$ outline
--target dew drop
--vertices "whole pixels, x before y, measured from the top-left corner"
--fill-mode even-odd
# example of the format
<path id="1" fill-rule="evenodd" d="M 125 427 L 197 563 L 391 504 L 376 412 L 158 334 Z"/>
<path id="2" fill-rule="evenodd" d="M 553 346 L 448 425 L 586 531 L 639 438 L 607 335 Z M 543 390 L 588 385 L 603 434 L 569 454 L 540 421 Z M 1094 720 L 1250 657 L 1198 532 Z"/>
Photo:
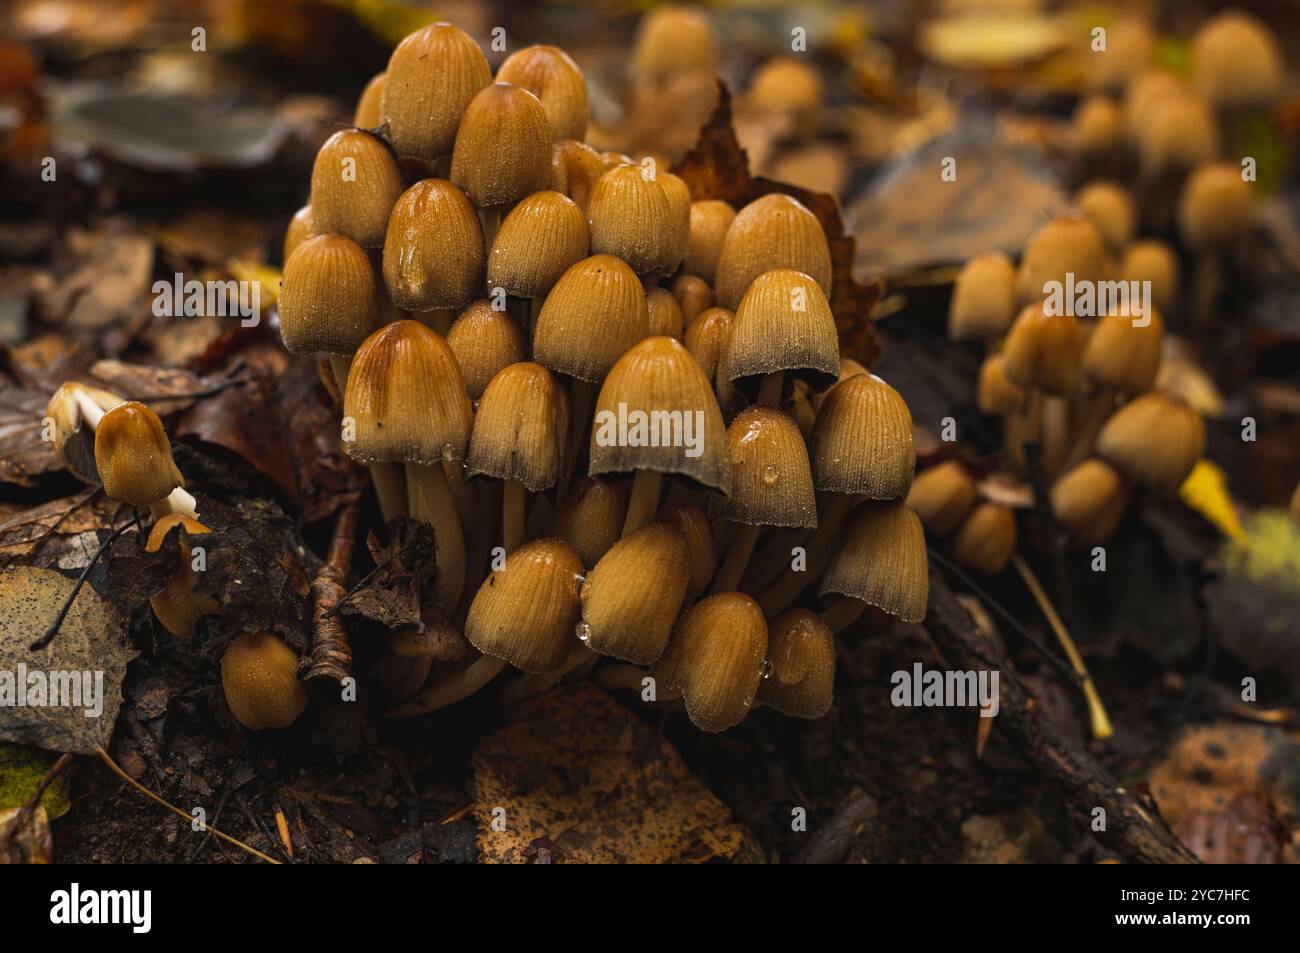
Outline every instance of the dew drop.
<path id="1" fill-rule="evenodd" d="M 579 640 L 585 643 L 589 642 L 592 635 L 592 628 L 587 622 L 583 621 L 578 623 L 575 628 L 575 632 Z"/>
<path id="2" fill-rule="evenodd" d="M 769 486 L 776 484 L 779 480 L 780 474 L 778 465 L 774 464 L 768 464 L 763 468 L 762 478 L 764 483 Z"/>
<path id="3" fill-rule="evenodd" d="M 761 675 L 764 680 L 768 679 L 771 677 L 773 670 L 773 665 L 770 659 L 764 659 L 761 666 Z"/>

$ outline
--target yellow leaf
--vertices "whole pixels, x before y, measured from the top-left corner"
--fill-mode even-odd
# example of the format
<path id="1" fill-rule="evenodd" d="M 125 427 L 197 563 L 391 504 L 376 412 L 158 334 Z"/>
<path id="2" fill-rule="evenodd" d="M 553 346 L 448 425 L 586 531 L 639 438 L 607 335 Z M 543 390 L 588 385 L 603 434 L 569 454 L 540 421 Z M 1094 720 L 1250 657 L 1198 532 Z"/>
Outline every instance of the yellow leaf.
<path id="1" fill-rule="evenodd" d="M 1244 545 L 1247 540 L 1228 489 L 1225 475 L 1219 467 L 1207 459 L 1201 458 L 1180 489 L 1180 496 L 1187 505 L 1198 512 L 1233 541 Z"/>
<path id="2" fill-rule="evenodd" d="M 232 259 L 226 262 L 226 268 L 232 277 L 239 281 L 259 282 L 260 288 L 259 307 L 269 307 L 278 301 L 282 277 L 282 272 L 277 268 L 258 262 L 241 259 Z"/>

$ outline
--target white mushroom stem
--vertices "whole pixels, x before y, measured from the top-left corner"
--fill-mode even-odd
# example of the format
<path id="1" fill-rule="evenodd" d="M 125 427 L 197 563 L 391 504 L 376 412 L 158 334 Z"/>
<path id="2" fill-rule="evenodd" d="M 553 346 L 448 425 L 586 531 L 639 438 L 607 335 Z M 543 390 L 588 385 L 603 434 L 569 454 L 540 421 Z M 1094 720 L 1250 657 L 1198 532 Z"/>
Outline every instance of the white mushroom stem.
<path id="1" fill-rule="evenodd" d="M 525 488 L 519 480 L 509 479 L 504 482 L 503 493 L 503 545 L 507 553 L 512 552 L 525 541 Z"/>
<path id="2" fill-rule="evenodd" d="M 652 522 L 658 506 L 662 482 L 662 474 L 653 470 L 640 469 L 635 472 L 633 485 L 621 537 L 626 537 Z"/>
<path id="3" fill-rule="evenodd" d="M 580 668 L 585 664 L 600 660 L 598 654 L 592 651 L 584 644 L 580 642 L 573 647 L 560 667 L 552 671 L 527 673 L 510 684 L 501 693 L 500 702 L 503 710 L 509 712 L 529 698 L 548 690 L 568 674 Z"/>
<path id="4" fill-rule="evenodd" d="M 488 684 L 507 665 L 504 659 L 485 655 L 468 666 L 429 686 L 413 698 L 387 713 L 387 717 L 400 718 L 418 716 L 450 706 L 472 695 Z"/>
<path id="5" fill-rule="evenodd" d="M 347 355 L 329 354 L 328 359 L 340 397 L 346 394 L 347 385 L 352 363 L 352 357 Z"/>
<path id="6" fill-rule="evenodd" d="M 450 613 L 455 608 L 463 589 L 466 567 L 465 545 L 459 520 L 443 466 L 440 462 L 428 465 L 407 462 L 405 466 L 411 516 L 432 526 L 435 533 L 437 565 L 436 592 L 438 604 Z"/>
<path id="7" fill-rule="evenodd" d="M 737 588 L 750 559 L 762 528 L 758 525 L 741 524 L 734 535 L 725 560 L 716 575 L 712 589 L 712 593 L 730 592 Z"/>
<path id="8" fill-rule="evenodd" d="M 820 618 L 833 633 L 839 633 L 856 621 L 866 612 L 869 604 L 859 599 L 846 596 L 818 614 Z"/>

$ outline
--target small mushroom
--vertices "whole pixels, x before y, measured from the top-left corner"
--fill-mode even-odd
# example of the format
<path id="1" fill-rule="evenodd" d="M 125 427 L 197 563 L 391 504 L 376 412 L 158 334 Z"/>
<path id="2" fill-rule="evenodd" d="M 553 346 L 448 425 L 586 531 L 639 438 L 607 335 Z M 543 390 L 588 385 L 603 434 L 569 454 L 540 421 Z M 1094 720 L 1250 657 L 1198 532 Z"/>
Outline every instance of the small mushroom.
<path id="1" fill-rule="evenodd" d="M 585 567 L 592 568 L 619 539 L 626 514 L 629 490 L 625 481 L 605 481 L 583 476 L 572 485 L 559 506 L 553 523 L 554 532 L 577 552 Z"/>
<path id="2" fill-rule="evenodd" d="M 757 697 L 760 702 L 788 716 L 811 719 L 820 718 L 828 712 L 832 704 L 836 657 L 834 633 L 816 614 L 804 609 L 793 609 L 774 619 L 769 626 L 769 658 L 772 666 L 769 676 L 761 681 Z"/>
<path id="3" fill-rule="evenodd" d="M 220 612 L 220 605 L 215 599 L 195 595 L 194 591 L 197 575 L 192 566 L 192 548 L 185 542 L 185 537 L 210 533 L 209 528 L 195 519 L 180 513 L 170 513 L 159 519 L 152 528 L 146 543 L 146 552 L 157 552 L 170 531 L 178 525 L 185 531 L 180 547 L 181 570 L 167 580 L 163 591 L 151 597 L 150 604 L 158 620 L 169 633 L 178 638 L 187 638 L 193 635 L 194 628 L 201 616 Z"/>
<path id="4" fill-rule="evenodd" d="M 1115 530 L 1123 515 L 1128 497 L 1128 489 L 1122 477 L 1108 464 L 1098 458 L 1090 458 L 1069 469 L 1058 478 L 1050 490 L 1050 501 L 1053 514 L 1059 522 L 1087 544 L 1103 543 Z"/>
<path id="5" fill-rule="evenodd" d="M 734 208 L 724 201 L 713 199 L 692 201 L 689 214 L 689 230 L 687 254 L 682 266 L 683 273 L 700 277 L 711 285 L 715 282 L 716 266 L 726 234 L 736 215 Z"/>
<path id="6" fill-rule="evenodd" d="M 955 280 L 949 310 L 948 336 L 953 341 L 978 340 L 990 340 L 1004 336 L 1016 313 L 1016 278 L 1015 267 L 1003 252 L 991 252 L 977 255 L 966 262 Z"/>
<path id="7" fill-rule="evenodd" d="M 727 229 L 716 261 L 715 296 L 719 305 L 735 310 L 752 283 L 763 273 L 776 269 L 791 269 L 809 276 L 821 289 L 825 298 L 830 296 L 832 273 L 828 241 L 820 223 L 810 210 L 793 197 L 779 193 L 770 193 L 750 203 L 740 210 Z"/>
<path id="8" fill-rule="evenodd" d="M 533 45 L 514 52 L 498 67 L 496 82 L 511 84 L 534 94 L 542 104 L 554 139 L 582 141 L 586 136 L 589 113 L 587 83 L 580 69 L 568 54 L 555 46 Z"/>
<path id="9" fill-rule="evenodd" d="M 954 530 L 975 503 L 977 496 L 975 481 L 965 467 L 957 460 L 948 460 L 917 474 L 905 502 L 919 517 L 926 530 L 940 537 L 946 536 Z"/>
<path id="10" fill-rule="evenodd" d="M 919 518 L 901 499 L 883 502 L 869 501 L 857 506 L 845 524 L 842 535 L 821 581 L 820 595 L 837 593 L 881 610 L 906 622 L 919 622 L 924 618 L 928 596 L 928 564 L 923 527 Z"/>
<path id="11" fill-rule="evenodd" d="M 1009 508 L 997 503 L 983 502 L 976 506 L 966 517 L 948 542 L 948 552 L 958 564 L 970 569 L 993 575 L 1002 571 L 1016 551 L 1018 535 L 1014 513 Z"/>
<path id="12" fill-rule="evenodd" d="M 460 29 L 448 23 L 438 22 L 425 27 L 407 36 L 394 50 L 389 61 L 382 103 L 382 117 L 398 156 L 431 161 L 451 154 L 459 125 L 470 102 L 477 93 L 492 82 L 491 70 L 479 45 Z"/>
<path id="13" fill-rule="evenodd" d="M 345 236 L 365 248 L 377 248 L 384 244 L 389 215 L 402 192 L 403 178 L 396 159 L 383 139 L 364 130 L 349 129 L 336 132 L 320 147 L 312 169 L 310 203 L 313 227 L 321 233 L 335 233 Z"/>
<path id="14" fill-rule="evenodd" d="M 1175 492 L 1187 477 L 1203 453 L 1205 444 L 1205 425 L 1200 415 L 1183 403 L 1158 392 L 1152 392 L 1137 397 L 1120 408 L 1104 425 L 1097 439 L 1097 454 L 1110 463 L 1125 477 L 1135 483 L 1157 491 Z"/>
<path id="15" fill-rule="evenodd" d="M 306 708 L 308 700 L 306 688 L 297 677 L 299 656 L 275 634 L 250 632 L 239 635 L 230 642 L 223 654 L 220 663 L 223 694 L 232 714 L 246 728 L 255 731 L 271 728 L 285 728 L 293 724 Z"/>

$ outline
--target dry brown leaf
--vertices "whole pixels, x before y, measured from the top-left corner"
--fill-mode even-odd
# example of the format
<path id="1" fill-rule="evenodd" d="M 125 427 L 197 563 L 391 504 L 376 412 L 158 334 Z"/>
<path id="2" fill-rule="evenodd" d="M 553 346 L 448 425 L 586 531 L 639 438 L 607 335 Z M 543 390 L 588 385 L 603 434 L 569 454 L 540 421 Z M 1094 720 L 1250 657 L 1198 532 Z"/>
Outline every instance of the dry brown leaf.
<path id="1" fill-rule="evenodd" d="M 48 814 L 43 806 L 37 805 L 33 810 L 27 811 L 19 807 L 0 809 L 0 864 L 49 864 L 53 862 L 53 843 Z"/>
<path id="2" fill-rule="evenodd" d="M 480 861 L 511 864 L 534 861 L 540 852 L 557 860 L 591 863 L 644 863 L 699 862 L 732 856 L 742 844 L 742 830 L 732 821 L 729 809 L 693 776 L 668 742 L 597 688 L 586 682 L 545 693 L 521 708 L 512 722 L 483 741 L 473 757 Z"/>

